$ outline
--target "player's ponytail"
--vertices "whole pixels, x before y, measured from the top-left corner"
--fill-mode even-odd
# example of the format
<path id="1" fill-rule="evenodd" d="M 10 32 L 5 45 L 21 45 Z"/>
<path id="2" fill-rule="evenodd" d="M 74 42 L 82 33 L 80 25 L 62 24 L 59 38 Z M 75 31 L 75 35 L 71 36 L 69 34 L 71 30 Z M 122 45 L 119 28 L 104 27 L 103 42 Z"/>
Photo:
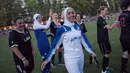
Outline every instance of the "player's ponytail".
<path id="1" fill-rule="evenodd" d="M 130 5 L 130 0 L 120 0 L 120 7 L 122 11 L 126 10 Z"/>

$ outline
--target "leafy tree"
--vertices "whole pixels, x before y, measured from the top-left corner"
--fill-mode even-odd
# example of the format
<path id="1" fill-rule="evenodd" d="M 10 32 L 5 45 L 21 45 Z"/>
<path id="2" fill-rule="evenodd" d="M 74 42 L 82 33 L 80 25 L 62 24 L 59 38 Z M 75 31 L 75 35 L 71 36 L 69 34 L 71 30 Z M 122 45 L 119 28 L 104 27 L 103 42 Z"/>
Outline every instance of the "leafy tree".
<path id="1" fill-rule="evenodd" d="M 62 11 L 63 7 L 66 6 L 66 5 L 71 7 L 75 9 L 76 12 L 79 12 L 83 14 L 91 16 L 95 16 L 97 14 L 97 10 L 100 6 L 104 5 L 107 6 L 107 5 L 106 1 L 107 1 L 110 7 L 110 12 L 115 12 L 119 10 L 119 0 L 28 0 L 24 0 L 24 3 L 23 0 L 0 0 L 0 26 L 3 25 L 8 25 L 10 24 L 12 19 L 16 16 L 20 14 L 20 15 L 24 15 L 28 12 L 31 16 L 32 17 L 35 13 L 39 13 L 44 16 L 45 20 L 46 19 L 48 18 L 49 10 L 51 7 L 55 12 L 59 12 L 58 13 Z M 26 3 L 25 4 L 25 5 L 22 4 Z"/>
<path id="2" fill-rule="evenodd" d="M 0 0 L 1 3 L 0 8 L 0 26 L 6 25 L 10 25 L 13 18 L 19 14 L 21 14 L 22 10 L 21 5 L 22 7 L 22 1 L 20 0 Z"/>

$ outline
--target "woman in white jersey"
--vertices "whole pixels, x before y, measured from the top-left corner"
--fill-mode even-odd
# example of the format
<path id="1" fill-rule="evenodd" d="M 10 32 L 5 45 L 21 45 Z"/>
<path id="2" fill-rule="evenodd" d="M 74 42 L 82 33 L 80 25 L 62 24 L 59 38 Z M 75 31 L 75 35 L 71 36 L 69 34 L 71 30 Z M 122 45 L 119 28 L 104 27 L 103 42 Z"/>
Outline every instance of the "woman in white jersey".
<path id="1" fill-rule="evenodd" d="M 56 35 L 50 49 L 47 57 L 45 61 L 42 63 L 41 68 L 42 70 L 50 60 L 53 55 L 55 52 L 57 47 L 59 47 L 62 42 L 64 49 L 64 55 L 65 65 L 67 69 L 68 72 L 71 73 L 83 73 L 84 61 L 84 55 L 82 49 L 82 44 L 88 52 L 93 56 L 96 56 L 96 54 L 94 53 L 92 48 L 88 40 L 85 35 L 81 30 L 79 25 L 75 23 L 74 24 L 75 18 L 75 10 L 74 12 L 73 8 L 67 7 L 63 12 L 64 19 L 64 23 L 63 26 L 59 27 L 57 30 Z"/>

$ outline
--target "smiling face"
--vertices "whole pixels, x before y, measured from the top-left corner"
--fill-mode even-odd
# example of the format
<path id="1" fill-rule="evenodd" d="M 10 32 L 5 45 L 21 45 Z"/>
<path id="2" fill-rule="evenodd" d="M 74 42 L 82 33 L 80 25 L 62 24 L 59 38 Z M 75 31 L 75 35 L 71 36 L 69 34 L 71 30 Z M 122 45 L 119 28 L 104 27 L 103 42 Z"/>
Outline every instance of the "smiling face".
<path id="1" fill-rule="evenodd" d="M 17 19 L 15 25 L 16 23 L 16 27 L 20 30 L 23 30 L 25 27 L 25 23 L 23 19 Z"/>
<path id="2" fill-rule="evenodd" d="M 58 14 L 57 13 L 53 13 L 52 15 L 52 19 L 58 19 Z"/>
<path id="3" fill-rule="evenodd" d="M 39 20 L 37 21 L 41 23 L 42 21 L 42 16 L 40 14 L 39 17 L 38 15 L 36 19 Z"/>
<path id="4" fill-rule="evenodd" d="M 105 9 L 101 10 L 101 14 L 104 16 L 106 16 L 108 13 L 108 8 L 103 8 Z"/>
<path id="5" fill-rule="evenodd" d="M 79 21 L 81 20 L 81 15 L 79 14 L 76 15 L 76 20 Z"/>
<path id="6" fill-rule="evenodd" d="M 67 18 L 70 22 L 74 22 L 75 20 L 75 13 L 73 9 L 71 8 L 69 9 L 68 9 L 66 17 L 67 17 Z"/>

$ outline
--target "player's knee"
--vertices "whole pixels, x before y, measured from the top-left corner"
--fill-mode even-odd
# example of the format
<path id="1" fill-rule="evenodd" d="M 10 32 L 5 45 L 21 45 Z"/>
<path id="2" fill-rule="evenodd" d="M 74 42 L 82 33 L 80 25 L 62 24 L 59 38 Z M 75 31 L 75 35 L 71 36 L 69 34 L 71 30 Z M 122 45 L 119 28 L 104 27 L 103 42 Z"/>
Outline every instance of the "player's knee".
<path id="1" fill-rule="evenodd" d="M 109 56 L 111 52 L 111 50 L 107 50 L 109 51 L 106 51 L 106 55 L 108 55 Z"/>
<path id="2" fill-rule="evenodd" d="M 122 57 L 127 58 L 128 58 L 128 54 L 129 56 L 128 51 L 124 51 L 126 52 L 123 52 Z"/>
<path id="3" fill-rule="evenodd" d="M 110 54 L 105 54 L 105 57 L 110 57 Z"/>

